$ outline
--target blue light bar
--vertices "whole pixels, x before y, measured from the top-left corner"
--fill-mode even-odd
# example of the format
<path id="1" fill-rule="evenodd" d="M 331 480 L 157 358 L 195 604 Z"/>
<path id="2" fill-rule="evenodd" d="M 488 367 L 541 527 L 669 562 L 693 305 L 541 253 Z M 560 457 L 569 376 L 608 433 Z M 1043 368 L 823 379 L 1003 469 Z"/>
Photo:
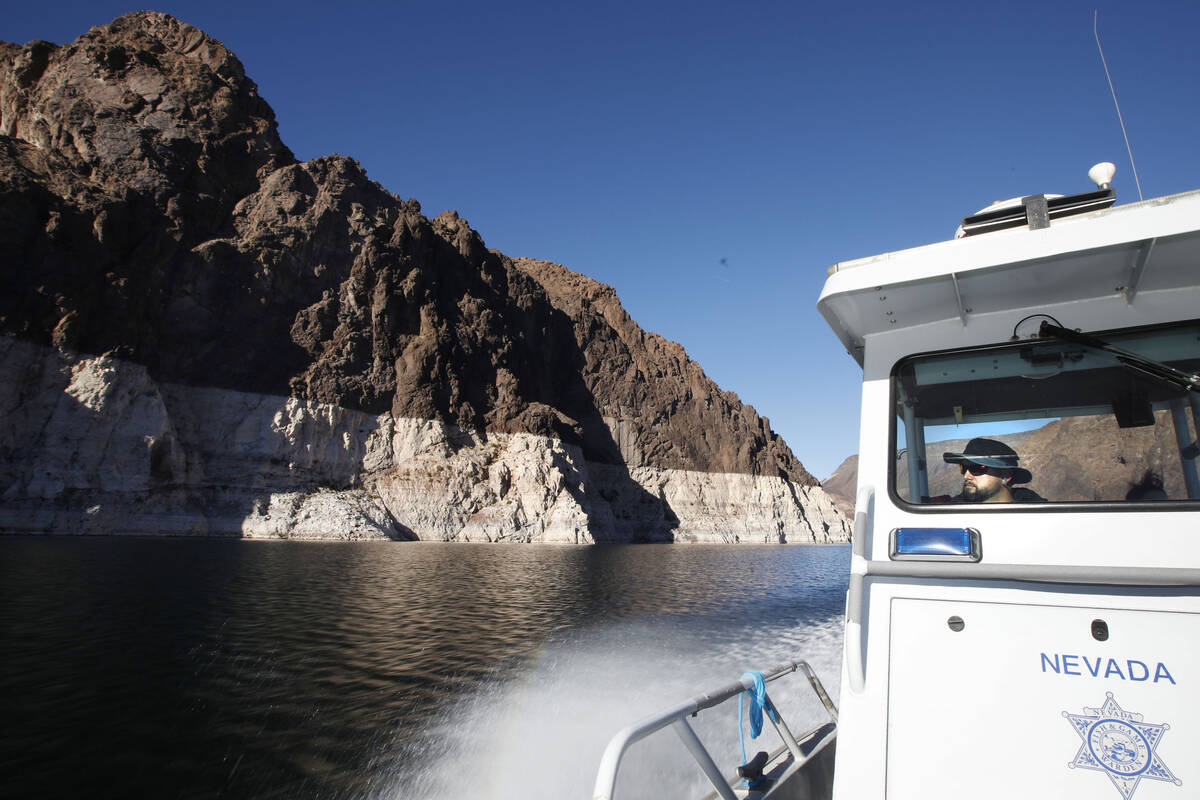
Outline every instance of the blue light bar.
<path id="1" fill-rule="evenodd" d="M 891 532 L 890 556 L 892 560 L 966 561 L 977 562 L 981 559 L 981 543 L 979 531 L 969 528 L 898 528 Z"/>

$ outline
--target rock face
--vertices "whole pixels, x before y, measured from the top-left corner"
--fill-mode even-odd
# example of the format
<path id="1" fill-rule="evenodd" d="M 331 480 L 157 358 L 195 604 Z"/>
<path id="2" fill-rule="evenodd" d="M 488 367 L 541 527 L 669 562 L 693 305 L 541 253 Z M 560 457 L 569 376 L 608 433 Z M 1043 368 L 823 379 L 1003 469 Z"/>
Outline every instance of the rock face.
<path id="1" fill-rule="evenodd" d="M 454 211 L 427 219 L 415 200 L 403 201 L 368 179 L 356 161 L 336 155 L 298 164 L 278 136 L 272 112 L 234 55 L 211 37 L 164 14 L 130 14 L 65 46 L 0 44 L 0 371 L 5 382 L 0 529 L 15 530 L 544 541 L 841 540 L 846 526 L 787 446 L 753 410 L 711 382 L 678 345 L 641 330 L 625 313 L 612 289 L 554 264 L 495 253 Z"/>
<path id="2" fill-rule="evenodd" d="M 838 509 L 848 518 L 853 518 L 857 485 L 858 457 L 856 453 L 848 457 L 841 463 L 830 477 L 821 482 L 821 486 L 831 498 Z"/>

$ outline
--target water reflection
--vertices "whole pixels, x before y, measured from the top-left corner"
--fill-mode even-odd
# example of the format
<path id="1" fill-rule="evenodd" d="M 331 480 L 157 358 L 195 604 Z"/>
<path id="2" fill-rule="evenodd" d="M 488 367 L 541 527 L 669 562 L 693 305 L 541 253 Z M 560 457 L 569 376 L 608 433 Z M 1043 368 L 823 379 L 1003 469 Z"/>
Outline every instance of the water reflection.
<path id="1" fill-rule="evenodd" d="M 711 672 L 721 682 L 751 665 L 795 656 L 794 647 L 816 643 L 831 678 L 847 560 L 847 548 L 663 546 L 577 548 L 404 543 L 266 543 L 180 540 L 16 539 L 0 541 L 0 697 L 8 719 L 0 735 L 0 767 L 13 794 L 306 797 L 509 796 L 501 776 L 531 754 L 524 746 L 554 746 L 553 758 L 575 757 L 567 784 L 589 790 L 596 759 L 587 754 L 628 719 L 625 703 L 679 699 L 671 692 Z M 458 783 L 470 772 L 473 790 Z"/>

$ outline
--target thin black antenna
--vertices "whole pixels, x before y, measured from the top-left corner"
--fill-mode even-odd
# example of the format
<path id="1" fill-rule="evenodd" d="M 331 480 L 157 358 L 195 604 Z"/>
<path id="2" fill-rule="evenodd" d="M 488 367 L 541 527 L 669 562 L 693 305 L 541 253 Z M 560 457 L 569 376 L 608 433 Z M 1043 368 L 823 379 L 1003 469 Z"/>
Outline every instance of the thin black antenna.
<path id="1" fill-rule="evenodd" d="M 1140 201 L 1144 200 L 1128 137 L 1113 84 L 1100 42 L 1098 31 L 1098 10 L 1094 10 L 1094 34 L 1102 62 L 1114 101 L 1119 121 L 1125 141 Z"/>

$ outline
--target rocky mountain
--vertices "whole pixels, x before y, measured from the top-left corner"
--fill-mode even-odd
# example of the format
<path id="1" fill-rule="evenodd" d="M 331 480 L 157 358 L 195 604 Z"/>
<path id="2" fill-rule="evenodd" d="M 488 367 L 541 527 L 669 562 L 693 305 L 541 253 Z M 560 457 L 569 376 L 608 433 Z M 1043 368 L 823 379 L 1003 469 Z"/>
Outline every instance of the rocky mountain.
<path id="1" fill-rule="evenodd" d="M 846 524 L 782 439 L 749 407 L 715 385 L 679 345 L 638 328 L 610 288 L 555 264 L 494 252 L 453 210 L 433 218 L 374 183 L 354 160 L 337 154 L 299 163 L 279 138 L 273 113 L 232 53 L 210 36 L 165 14 L 139 11 L 92 30 L 70 44 L 0 44 L 0 370 L 6 423 L 0 431 L 0 530 L 566 541 L 842 541 Z"/>
<path id="2" fill-rule="evenodd" d="M 858 455 L 854 454 L 845 459 L 836 469 L 830 477 L 821 482 L 821 486 L 830 496 L 839 510 L 848 518 L 853 518 L 857 485 Z"/>

